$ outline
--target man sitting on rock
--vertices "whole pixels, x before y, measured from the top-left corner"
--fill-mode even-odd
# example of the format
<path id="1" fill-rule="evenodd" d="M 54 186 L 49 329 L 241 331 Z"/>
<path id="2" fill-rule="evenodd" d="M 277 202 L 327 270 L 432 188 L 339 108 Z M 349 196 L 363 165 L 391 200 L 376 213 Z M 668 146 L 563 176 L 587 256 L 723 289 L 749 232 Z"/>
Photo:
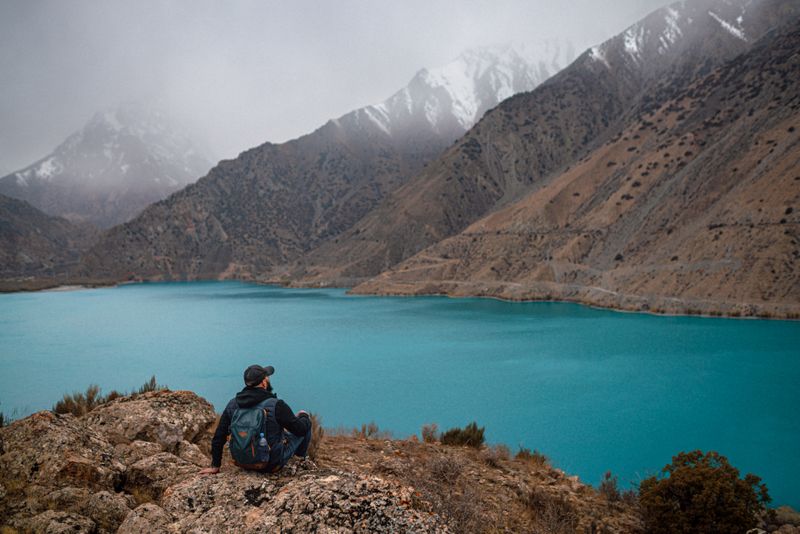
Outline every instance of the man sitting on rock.
<path id="1" fill-rule="evenodd" d="M 200 474 L 217 474 L 220 470 L 224 443 L 230 437 L 229 448 L 235 464 L 246 469 L 270 472 L 275 472 L 281 469 L 293 455 L 305 458 L 311 439 L 311 422 L 308 412 L 300 411 L 296 416 L 285 402 L 277 398 L 272 389 L 269 377 L 275 372 L 272 366 L 251 365 L 244 372 L 245 388 L 230 401 L 223 412 L 212 441 L 212 466 L 201 470 Z"/>

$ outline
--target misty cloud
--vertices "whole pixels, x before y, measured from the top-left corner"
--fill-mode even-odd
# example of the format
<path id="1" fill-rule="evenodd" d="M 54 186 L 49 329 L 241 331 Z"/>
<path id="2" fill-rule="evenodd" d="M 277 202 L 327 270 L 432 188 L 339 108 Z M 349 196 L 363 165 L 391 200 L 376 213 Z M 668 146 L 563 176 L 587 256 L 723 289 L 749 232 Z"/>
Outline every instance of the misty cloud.
<path id="1" fill-rule="evenodd" d="M 197 129 L 198 137 L 209 145 L 217 157 L 230 157 L 264 141 L 280 142 L 310 132 L 325 121 L 367 104 L 381 101 L 406 84 L 418 69 L 446 63 L 467 48 L 512 40 L 526 42 L 557 37 L 571 41 L 579 51 L 608 38 L 663 4 L 663 0 L 574 1 L 565 6 L 539 0 L 438 2 L 416 0 L 400 2 L 266 2 L 250 0 L 223 3 L 203 0 L 179 2 L 72 1 L 6 2 L 0 5 L 0 169 L 10 170 L 22 167 L 47 153 L 100 109 L 127 100 L 159 101 Z"/>

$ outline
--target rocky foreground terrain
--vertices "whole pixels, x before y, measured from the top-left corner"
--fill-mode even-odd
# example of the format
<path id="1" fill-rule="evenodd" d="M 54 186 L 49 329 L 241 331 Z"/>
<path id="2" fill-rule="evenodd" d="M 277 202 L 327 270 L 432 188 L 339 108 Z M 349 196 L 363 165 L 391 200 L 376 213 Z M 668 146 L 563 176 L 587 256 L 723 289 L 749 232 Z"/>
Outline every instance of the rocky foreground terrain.
<path id="1" fill-rule="evenodd" d="M 190 391 L 166 391 L 119 398 L 78 417 L 42 411 L 0 429 L 0 524 L 5 532 L 241 532 L 411 532 L 550 531 L 611 532 L 639 532 L 641 523 L 631 503 L 612 502 L 578 480 L 535 460 L 513 460 L 494 450 L 451 447 L 408 440 L 361 439 L 350 436 L 324 437 L 313 461 L 293 461 L 277 475 L 250 473 L 225 463 L 219 475 L 199 476 L 200 467 L 209 465 L 210 439 L 217 417 L 209 403 Z"/>
<path id="2" fill-rule="evenodd" d="M 218 475 L 198 475 L 200 468 L 209 465 L 210 440 L 217 418 L 210 403 L 190 391 L 158 391 L 114 399 L 79 417 L 42 411 L 0 429 L 0 532 L 69 532 L 92 533 L 187 532 L 450 532 L 623 533 L 644 531 L 635 500 L 601 492 L 548 465 L 540 456 L 513 459 L 501 448 L 471 448 L 419 442 L 415 437 L 394 441 L 368 429 L 360 434 L 321 437 L 313 460 L 294 459 L 280 473 L 268 475 L 244 471 L 226 462 Z M 800 531 L 789 523 L 769 530 L 787 534 Z"/>

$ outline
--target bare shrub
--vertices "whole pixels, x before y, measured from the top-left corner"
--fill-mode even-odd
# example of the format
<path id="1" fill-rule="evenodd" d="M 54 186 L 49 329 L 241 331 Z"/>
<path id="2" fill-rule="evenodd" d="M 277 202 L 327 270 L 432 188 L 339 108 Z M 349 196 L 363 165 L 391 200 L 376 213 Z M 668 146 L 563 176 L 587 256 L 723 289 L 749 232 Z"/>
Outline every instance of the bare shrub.
<path id="1" fill-rule="evenodd" d="M 510 451 L 506 445 L 499 444 L 492 447 L 487 447 L 481 451 L 481 459 L 489 466 L 495 468 L 501 468 L 501 461 L 506 461 L 510 459 Z"/>
<path id="2" fill-rule="evenodd" d="M 80 416 L 84 415 L 96 407 L 105 402 L 105 398 L 100 395 L 100 389 L 98 385 L 93 384 L 88 386 L 85 393 L 79 392 L 75 392 L 71 394 L 64 394 L 61 400 L 55 404 L 52 411 L 59 414 L 63 414 L 70 413 L 76 416 Z"/>
<path id="3" fill-rule="evenodd" d="M 480 499 L 477 493 L 463 478 L 465 467 L 464 461 L 456 457 L 446 456 L 437 456 L 428 461 L 426 466 L 429 474 L 418 487 L 423 499 L 429 503 L 433 512 L 439 515 L 456 532 L 482 532 L 485 528 L 479 504 Z"/>
<path id="4" fill-rule="evenodd" d="M 373 421 L 366 424 L 362 424 L 360 429 L 356 428 L 352 429 L 352 436 L 361 439 L 390 439 L 392 435 L 390 431 L 380 431 L 378 425 Z"/>
<path id="5" fill-rule="evenodd" d="M 621 494 L 618 487 L 618 481 L 616 476 L 612 475 L 611 471 L 606 471 L 603 478 L 600 483 L 598 490 L 600 494 L 604 496 L 609 502 L 617 502 L 621 500 Z"/>
<path id="6" fill-rule="evenodd" d="M 322 425 L 321 417 L 316 413 L 309 414 L 311 423 L 311 439 L 307 453 L 312 460 L 316 459 L 319 448 L 325 436 L 325 431 Z"/>
<path id="7" fill-rule="evenodd" d="M 439 440 L 439 436 L 438 425 L 434 423 L 423 425 L 421 430 L 422 440 L 426 443 L 434 443 Z"/>
<path id="8" fill-rule="evenodd" d="M 325 429 L 325 435 L 333 437 L 350 436 L 354 436 L 357 431 L 356 429 L 343 425 L 339 425 L 335 427 L 329 427 Z"/>
<path id="9" fill-rule="evenodd" d="M 549 464 L 548 458 L 543 454 L 534 449 L 533 451 L 527 448 L 521 446 L 515 456 L 516 460 L 527 462 L 540 466 L 545 466 Z"/>
<path id="10" fill-rule="evenodd" d="M 510 460 L 511 456 L 511 452 L 509 447 L 504 444 L 496 444 L 493 448 L 497 457 L 503 460 Z"/>
<path id="11" fill-rule="evenodd" d="M 430 477 L 435 483 L 446 485 L 452 485 L 456 483 L 461 476 L 464 468 L 463 462 L 455 458 L 448 456 L 437 456 L 429 461 L 427 466 Z"/>
<path id="12" fill-rule="evenodd" d="M 535 526 L 534 531 L 538 534 L 575 534 L 579 519 L 575 506 L 569 501 L 565 495 L 558 495 L 552 494 L 540 488 L 536 487 L 520 495 L 525 506 L 532 512 Z"/>

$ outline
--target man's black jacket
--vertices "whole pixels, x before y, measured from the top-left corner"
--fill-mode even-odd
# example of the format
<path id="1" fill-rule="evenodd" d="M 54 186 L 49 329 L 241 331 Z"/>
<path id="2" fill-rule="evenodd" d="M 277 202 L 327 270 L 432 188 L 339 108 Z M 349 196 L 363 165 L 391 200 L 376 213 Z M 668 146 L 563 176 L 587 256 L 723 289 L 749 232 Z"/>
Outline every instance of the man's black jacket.
<path id="1" fill-rule="evenodd" d="M 220 421 L 212 441 L 212 467 L 221 467 L 223 448 L 230 432 L 230 425 L 233 414 L 238 407 L 247 408 L 255 405 L 269 398 L 277 397 L 272 391 L 257 387 L 245 387 L 227 405 L 221 416 Z M 275 409 L 275 416 L 278 423 L 286 430 L 297 436 L 303 436 L 310 430 L 311 424 L 309 417 L 304 413 L 297 417 L 283 400 L 278 400 Z"/>

